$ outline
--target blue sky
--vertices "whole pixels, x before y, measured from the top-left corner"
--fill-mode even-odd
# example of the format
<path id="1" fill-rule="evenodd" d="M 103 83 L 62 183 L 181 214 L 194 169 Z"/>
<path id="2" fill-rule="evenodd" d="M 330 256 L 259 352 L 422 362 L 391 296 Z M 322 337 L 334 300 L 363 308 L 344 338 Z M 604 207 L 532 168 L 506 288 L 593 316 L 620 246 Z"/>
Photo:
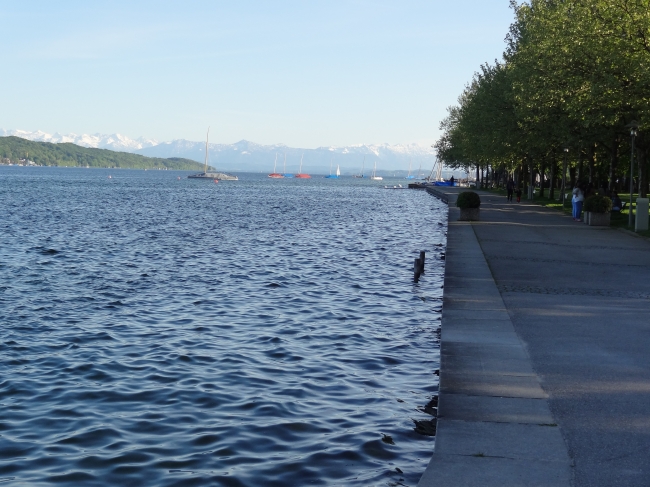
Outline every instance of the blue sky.
<path id="1" fill-rule="evenodd" d="M 264 144 L 279 143 L 308 148 L 366 143 L 432 143 L 439 137 L 438 124 L 481 63 L 500 57 L 512 15 L 507 0 L 450 0 L 209 1 L 19 1 L 0 4 L 0 22 L 2 26 L 0 127 L 8 129 L 41 130 L 52 133 L 116 133 L 167 140 L 182 138 L 200 140 L 210 124 L 212 142 L 229 143 L 244 139 Z"/>

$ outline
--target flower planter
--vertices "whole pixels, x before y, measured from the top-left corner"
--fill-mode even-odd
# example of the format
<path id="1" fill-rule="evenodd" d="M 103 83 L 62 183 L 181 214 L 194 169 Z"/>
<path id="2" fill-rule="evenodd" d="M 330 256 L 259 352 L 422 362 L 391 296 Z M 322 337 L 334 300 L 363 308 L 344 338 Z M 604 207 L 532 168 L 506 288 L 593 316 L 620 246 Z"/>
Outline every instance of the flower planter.
<path id="1" fill-rule="evenodd" d="M 460 214 L 459 221 L 479 221 L 479 214 L 480 208 L 460 208 Z"/>
<path id="2" fill-rule="evenodd" d="M 589 221 L 589 226 L 609 226 L 611 218 L 611 212 L 604 213 L 600 213 L 590 212 Z"/>

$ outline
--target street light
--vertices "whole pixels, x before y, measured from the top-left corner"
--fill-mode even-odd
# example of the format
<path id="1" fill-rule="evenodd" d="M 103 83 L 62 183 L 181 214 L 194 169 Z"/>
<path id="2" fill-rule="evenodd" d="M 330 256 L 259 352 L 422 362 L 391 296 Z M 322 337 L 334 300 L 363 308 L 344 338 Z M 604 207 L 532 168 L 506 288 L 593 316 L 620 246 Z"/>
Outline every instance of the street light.
<path id="1" fill-rule="evenodd" d="M 633 196 L 633 172 L 634 156 L 635 138 L 637 134 L 638 128 L 638 121 L 633 120 L 625 127 L 630 129 L 631 141 L 631 151 L 630 174 L 630 191 L 629 212 L 628 223 L 629 227 L 633 227 L 633 214 L 632 210 Z"/>
<path id="2" fill-rule="evenodd" d="M 562 187 L 562 197 L 563 209 L 565 205 L 566 195 L 566 180 L 567 162 L 567 158 L 569 150 L 569 148 L 565 146 L 564 151 L 564 162 L 563 166 Z"/>

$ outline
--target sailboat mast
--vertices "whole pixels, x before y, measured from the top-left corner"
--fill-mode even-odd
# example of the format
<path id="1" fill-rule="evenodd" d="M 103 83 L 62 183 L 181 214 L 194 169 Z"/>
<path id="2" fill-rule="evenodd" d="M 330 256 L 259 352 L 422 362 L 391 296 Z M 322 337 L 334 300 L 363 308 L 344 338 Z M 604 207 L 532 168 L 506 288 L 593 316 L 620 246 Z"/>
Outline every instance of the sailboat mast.
<path id="1" fill-rule="evenodd" d="M 435 164 L 434 165 L 428 178 L 426 179 L 429 181 L 430 181 L 434 171 L 436 169 L 437 165 L 437 161 L 433 163 Z"/>
<path id="2" fill-rule="evenodd" d="M 361 177 L 363 178 L 364 173 L 365 159 L 365 155 L 363 159 L 362 166 Z"/>
<path id="3" fill-rule="evenodd" d="M 301 156 L 300 165 L 299 174 L 302 174 L 302 166 L 304 154 L 304 152 Z"/>
<path id="4" fill-rule="evenodd" d="M 275 157 L 273 173 L 276 173 L 277 160 L 278 154 L 276 153 Z"/>
<path id="5" fill-rule="evenodd" d="M 210 127 L 208 127 L 208 130 L 206 136 L 206 143 L 205 158 L 205 162 L 204 173 L 208 174 L 207 173 L 208 157 L 208 149 L 209 131 Z"/>
<path id="6" fill-rule="evenodd" d="M 286 173 L 286 151 L 284 154 L 284 158 L 283 173 L 287 174 Z"/>

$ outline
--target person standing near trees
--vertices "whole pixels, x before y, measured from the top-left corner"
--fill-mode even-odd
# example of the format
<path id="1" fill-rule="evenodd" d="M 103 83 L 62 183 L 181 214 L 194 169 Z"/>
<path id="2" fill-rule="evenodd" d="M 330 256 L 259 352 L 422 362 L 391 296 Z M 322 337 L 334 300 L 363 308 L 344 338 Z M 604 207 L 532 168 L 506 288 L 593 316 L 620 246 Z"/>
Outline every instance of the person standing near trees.
<path id="1" fill-rule="evenodd" d="M 513 195 L 514 191 L 514 182 L 512 178 L 510 178 L 506 185 L 507 195 L 507 201 L 512 202 Z"/>
<path id="2" fill-rule="evenodd" d="M 572 191 L 573 221 L 581 221 L 581 215 L 584 198 L 584 193 L 581 185 L 576 185 Z"/>

